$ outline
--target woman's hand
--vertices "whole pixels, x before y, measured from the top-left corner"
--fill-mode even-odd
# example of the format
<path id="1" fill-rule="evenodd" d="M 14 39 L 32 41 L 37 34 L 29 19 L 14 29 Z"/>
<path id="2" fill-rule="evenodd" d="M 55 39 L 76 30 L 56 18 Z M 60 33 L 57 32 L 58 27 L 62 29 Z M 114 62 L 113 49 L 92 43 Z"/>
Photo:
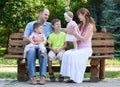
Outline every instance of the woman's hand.
<path id="1" fill-rule="evenodd" d="M 68 32 L 68 34 L 70 34 L 76 36 L 77 32 L 76 30 L 77 30 L 75 26 L 74 25 L 72 26 L 71 27 Z"/>

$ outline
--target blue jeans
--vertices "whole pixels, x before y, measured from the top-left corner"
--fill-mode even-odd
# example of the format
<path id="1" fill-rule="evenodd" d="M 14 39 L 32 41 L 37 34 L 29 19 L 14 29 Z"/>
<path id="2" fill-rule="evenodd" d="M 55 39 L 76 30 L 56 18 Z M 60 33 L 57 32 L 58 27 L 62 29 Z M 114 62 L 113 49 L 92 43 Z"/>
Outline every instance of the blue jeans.
<path id="1" fill-rule="evenodd" d="M 46 77 L 46 72 L 47 66 L 48 56 L 46 51 L 44 57 L 45 58 L 41 58 L 40 56 L 41 52 L 40 49 L 37 49 L 37 50 L 34 48 L 30 48 L 30 49 L 27 54 L 27 58 L 28 70 L 29 76 L 30 78 L 34 76 L 36 76 L 36 57 L 38 57 L 39 62 L 40 66 L 39 71 L 40 76 L 42 76 Z"/>

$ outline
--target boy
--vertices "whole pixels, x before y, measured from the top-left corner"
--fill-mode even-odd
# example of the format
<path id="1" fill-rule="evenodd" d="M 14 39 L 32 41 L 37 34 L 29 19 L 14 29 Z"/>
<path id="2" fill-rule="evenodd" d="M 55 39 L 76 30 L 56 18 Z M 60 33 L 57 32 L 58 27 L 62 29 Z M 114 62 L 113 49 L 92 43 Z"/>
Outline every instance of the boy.
<path id="1" fill-rule="evenodd" d="M 58 19 L 53 19 L 52 22 L 52 27 L 54 28 L 54 32 L 49 35 L 48 40 L 48 47 L 50 50 L 50 52 L 48 54 L 49 59 L 48 64 L 50 79 L 53 83 L 55 80 L 54 72 L 52 70 L 52 61 L 58 59 L 59 59 L 60 63 L 60 67 L 61 66 L 61 62 L 63 53 L 65 52 L 66 42 L 65 43 L 66 39 L 66 34 L 65 33 L 60 31 L 61 25 L 61 21 Z M 64 77 L 60 75 L 59 78 L 59 82 L 62 82 L 64 79 Z"/>

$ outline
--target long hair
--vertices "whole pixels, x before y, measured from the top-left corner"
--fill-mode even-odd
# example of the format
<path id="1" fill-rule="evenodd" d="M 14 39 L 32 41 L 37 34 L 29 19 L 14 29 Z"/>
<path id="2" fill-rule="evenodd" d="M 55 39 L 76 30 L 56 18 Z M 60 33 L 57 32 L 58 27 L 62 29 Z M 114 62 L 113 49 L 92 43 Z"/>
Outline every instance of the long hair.
<path id="1" fill-rule="evenodd" d="M 77 11 L 77 15 L 79 15 L 81 13 L 83 15 L 85 15 L 85 24 L 83 28 L 84 30 L 88 25 L 90 23 L 94 24 L 93 25 L 93 29 L 94 27 L 93 31 L 95 32 L 96 31 L 96 27 L 94 19 L 91 17 L 89 10 L 85 8 L 82 8 Z M 82 21 L 79 27 L 81 28 L 83 24 L 83 23 Z"/>

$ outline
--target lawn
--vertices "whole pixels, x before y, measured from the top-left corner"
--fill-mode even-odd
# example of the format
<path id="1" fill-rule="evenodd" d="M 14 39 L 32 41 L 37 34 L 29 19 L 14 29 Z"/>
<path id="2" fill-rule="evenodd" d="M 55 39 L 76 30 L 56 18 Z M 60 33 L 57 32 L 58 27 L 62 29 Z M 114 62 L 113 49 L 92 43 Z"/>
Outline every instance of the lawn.
<path id="1" fill-rule="evenodd" d="M 13 79 L 17 78 L 17 73 L 15 72 L 0 72 L 0 78 L 9 78 Z M 120 78 L 120 71 L 106 71 L 105 74 L 105 78 Z M 90 78 L 90 73 L 85 73 L 85 78 Z M 56 78 L 60 77 L 59 76 L 59 73 L 55 73 Z M 39 73 L 37 71 L 36 75 L 38 75 L 35 77 L 39 78 Z M 47 78 L 49 78 L 48 72 L 47 74 Z"/>

